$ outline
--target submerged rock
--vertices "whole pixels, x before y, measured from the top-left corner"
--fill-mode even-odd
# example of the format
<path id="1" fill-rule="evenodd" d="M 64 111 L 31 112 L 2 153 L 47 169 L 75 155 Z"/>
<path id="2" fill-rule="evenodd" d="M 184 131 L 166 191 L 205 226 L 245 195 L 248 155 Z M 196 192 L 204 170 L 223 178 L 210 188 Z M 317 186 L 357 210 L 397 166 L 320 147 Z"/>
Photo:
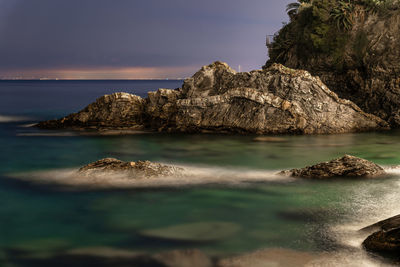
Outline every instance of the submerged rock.
<path id="1" fill-rule="evenodd" d="M 289 133 L 296 134 L 321 134 L 355 132 L 388 129 L 387 123 L 375 116 L 365 113 L 351 101 L 341 99 L 324 85 L 318 77 L 312 77 L 309 72 L 290 69 L 278 64 L 273 65 L 265 70 L 258 70 L 245 73 L 237 73 L 225 63 L 217 62 L 210 65 L 205 66 L 192 77 L 186 80 L 181 88 L 175 90 L 161 89 L 156 92 L 150 92 L 147 99 L 123 93 L 119 93 L 102 97 L 82 111 L 58 120 L 42 122 L 36 125 L 41 128 L 54 129 L 64 128 L 87 129 L 117 128 L 124 127 L 131 129 L 146 129 L 159 131 L 192 132 L 221 132 L 275 134 Z"/>
<path id="2" fill-rule="evenodd" d="M 382 167 L 372 162 L 363 159 L 348 155 L 345 155 L 344 157 L 327 162 L 321 163 L 311 166 L 306 167 L 301 169 L 293 169 L 289 171 L 284 171 L 280 173 L 283 174 L 295 177 L 310 178 L 314 178 L 321 179 L 335 177 L 375 177 L 380 176 L 386 174 Z"/>
<path id="3" fill-rule="evenodd" d="M 315 266 L 310 263 L 314 260 L 317 259 L 319 255 L 310 253 L 278 248 L 274 248 L 268 249 L 261 250 L 254 252 L 245 254 L 230 258 L 222 259 L 217 262 L 217 267 L 247 267 L 251 266 L 253 267 L 276 266 L 288 267 L 307 266 Z"/>
<path id="4" fill-rule="evenodd" d="M 211 260 L 206 254 L 201 251 L 197 249 L 187 249 L 185 250 L 176 250 L 164 252 L 154 255 L 153 258 L 164 264 L 168 267 L 210 267 L 214 265 Z"/>
<path id="5" fill-rule="evenodd" d="M 200 242 L 198 243 L 207 242 L 213 242 L 223 240 L 235 234 L 240 230 L 240 226 L 236 224 L 228 222 L 200 222 L 198 223 L 193 223 L 187 224 L 177 225 L 161 228 L 145 230 L 138 232 L 144 237 L 160 239 L 173 241 L 186 242 Z"/>
<path id="6" fill-rule="evenodd" d="M 125 162 L 117 159 L 111 158 L 106 158 L 89 164 L 79 169 L 78 173 L 81 175 L 88 176 L 103 174 L 109 172 L 113 172 L 124 173 L 128 174 L 132 178 L 146 178 L 168 176 L 179 175 L 179 172 L 184 170 L 181 168 L 173 166 L 169 166 L 157 163 L 153 163 L 149 161 Z"/>
<path id="7" fill-rule="evenodd" d="M 254 142 L 258 142 L 275 143 L 283 143 L 288 141 L 287 139 L 278 137 L 274 137 L 260 136 L 261 137 L 257 137 L 253 139 Z"/>
<path id="8" fill-rule="evenodd" d="M 45 257 L 41 255 L 23 255 L 23 257 L 16 255 L 12 255 L 10 263 L 17 264 L 16 266 L 60 266 L 68 266 L 85 267 L 89 266 L 104 267 L 123 267 L 127 266 L 150 267 L 209 267 L 213 266 L 210 258 L 205 254 L 199 250 L 195 249 L 176 250 L 163 252 L 153 255 L 147 253 L 109 247 L 88 247 L 86 248 L 79 248 L 51 254 Z"/>

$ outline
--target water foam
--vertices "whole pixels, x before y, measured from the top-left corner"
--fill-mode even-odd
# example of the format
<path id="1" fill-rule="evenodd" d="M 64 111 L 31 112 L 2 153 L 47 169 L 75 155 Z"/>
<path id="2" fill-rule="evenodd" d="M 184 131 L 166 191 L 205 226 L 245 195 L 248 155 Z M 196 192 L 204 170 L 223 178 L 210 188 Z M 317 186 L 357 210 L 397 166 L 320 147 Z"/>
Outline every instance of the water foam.
<path id="1" fill-rule="evenodd" d="M 12 116 L 0 115 L 0 123 L 4 123 L 15 122 L 28 121 L 32 119 L 28 117 L 18 116 Z"/>
<path id="2" fill-rule="evenodd" d="M 289 182 L 295 179 L 280 175 L 273 171 L 233 169 L 208 167 L 201 167 L 184 165 L 179 167 L 184 168 L 183 172 L 176 176 L 135 179 L 122 172 L 116 172 L 99 174 L 88 176 L 79 174 L 76 169 L 63 169 L 44 171 L 39 171 L 24 173 L 10 174 L 11 177 L 38 183 L 56 184 L 74 187 L 78 187 L 95 189 L 118 188 L 174 187 L 179 186 L 191 186 L 209 184 L 236 185 L 245 185 L 249 183 L 262 182 Z"/>

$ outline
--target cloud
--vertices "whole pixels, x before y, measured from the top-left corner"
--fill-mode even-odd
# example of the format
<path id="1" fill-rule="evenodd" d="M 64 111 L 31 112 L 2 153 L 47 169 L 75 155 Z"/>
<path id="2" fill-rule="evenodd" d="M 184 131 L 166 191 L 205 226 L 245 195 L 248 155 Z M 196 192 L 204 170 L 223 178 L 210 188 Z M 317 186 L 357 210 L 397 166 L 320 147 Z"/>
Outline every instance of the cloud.
<path id="1" fill-rule="evenodd" d="M 117 1 L 101 0 L 0 0 L 0 7 L 15 3 L 0 15 L 1 19 L 5 20 L 4 27 L 0 34 L 0 77 L 8 70 L 45 70 L 49 69 L 118 68 L 146 67 L 159 69 L 166 68 L 204 65 L 216 60 L 225 61 L 235 67 L 241 64 L 243 70 L 258 68 L 265 62 L 267 55 L 265 44 L 265 35 L 273 33 L 279 29 L 282 21 L 288 19 L 283 10 L 288 0 L 254 0 L 250 1 L 240 0 L 208 0 L 198 1 L 176 0 L 153 0 L 141 1 L 121 0 Z"/>

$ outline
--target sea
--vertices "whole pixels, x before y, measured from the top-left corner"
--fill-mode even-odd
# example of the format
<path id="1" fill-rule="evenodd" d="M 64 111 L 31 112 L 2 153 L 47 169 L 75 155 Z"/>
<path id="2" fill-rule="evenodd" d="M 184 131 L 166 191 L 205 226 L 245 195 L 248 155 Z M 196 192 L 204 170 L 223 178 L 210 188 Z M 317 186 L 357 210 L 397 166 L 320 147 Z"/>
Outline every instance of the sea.
<path id="1" fill-rule="evenodd" d="M 157 253 L 178 249 L 199 249 L 214 259 L 237 257 L 255 252 L 264 253 L 265 266 L 285 266 L 285 258 L 295 255 L 311 258 L 310 266 L 383 266 L 386 262 L 362 250 L 362 241 L 367 237 L 357 230 L 381 220 L 400 213 L 400 138 L 400 132 L 396 131 L 333 135 L 316 135 L 306 136 L 284 135 L 269 142 L 256 142 L 254 135 L 145 133 L 119 136 L 98 136 L 37 129 L 31 126 L 39 121 L 57 118 L 79 111 L 102 95 L 117 92 L 126 92 L 145 97 L 148 92 L 163 88 L 178 88 L 183 84 L 181 80 L 114 80 L 110 81 L 0 81 L 0 266 L 38 266 L 32 258 L 44 258 L 69 251 L 105 249 Z M 171 183 L 154 183 L 146 187 L 127 186 L 94 188 L 53 183 L 68 170 L 76 169 L 91 162 L 108 157 L 129 161 L 145 160 L 187 167 L 195 172 L 201 172 L 205 182 L 191 183 L 191 177 L 177 178 Z M 275 175 L 281 170 L 297 168 L 340 157 L 349 154 L 367 159 L 383 166 L 390 175 L 377 179 L 344 179 L 318 180 L 296 179 Z M 216 225 L 223 228 L 219 231 L 212 231 Z M 45 261 L 39 266 L 46 266 Z"/>

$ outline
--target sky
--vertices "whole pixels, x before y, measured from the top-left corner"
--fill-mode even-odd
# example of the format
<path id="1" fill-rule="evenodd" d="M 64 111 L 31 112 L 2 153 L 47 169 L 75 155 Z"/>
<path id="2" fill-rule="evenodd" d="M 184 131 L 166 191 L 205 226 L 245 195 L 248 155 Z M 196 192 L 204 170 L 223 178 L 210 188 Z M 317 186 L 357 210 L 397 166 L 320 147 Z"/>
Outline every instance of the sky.
<path id="1" fill-rule="evenodd" d="M 265 45 L 265 36 L 277 32 L 288 18 L 285 12 L 285 6 L 294 0 L 135 0 L 0 0 L 0 78 L 36 79 L 40 78 L 81 79 L 95 79 L 182 78 L 189 77 L 201 67 L 218 60 L 226 62 L 235 69 L 245 71 L 261 68 L 267 58 L 267 49 Z"/>

